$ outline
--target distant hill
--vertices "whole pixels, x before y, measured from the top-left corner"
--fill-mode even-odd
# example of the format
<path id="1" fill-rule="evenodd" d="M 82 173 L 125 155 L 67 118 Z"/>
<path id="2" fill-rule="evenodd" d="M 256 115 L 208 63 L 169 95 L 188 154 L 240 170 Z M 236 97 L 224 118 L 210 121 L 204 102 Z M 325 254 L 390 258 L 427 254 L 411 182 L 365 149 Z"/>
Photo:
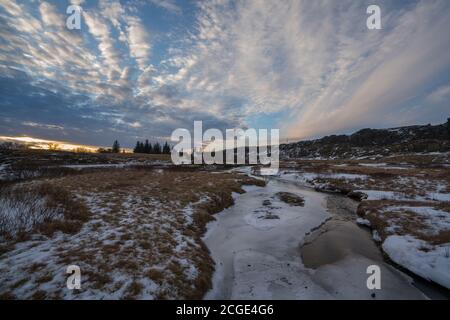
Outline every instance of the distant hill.
<path id="1" fill-rule="evenodd" d="M 378 155 L 388 155 L 396 153 L 415 153 L 444 152 L 450 151 L 450 117 L 446 123 L 438 125 L 419 125 L 402 127 L 387 129 L 362 129 L 350 135 L 334 135 L 326 136 L 320 139 L 299 142 L 280 145 L 280 154 L 281 158 L 351 158 Z"/>

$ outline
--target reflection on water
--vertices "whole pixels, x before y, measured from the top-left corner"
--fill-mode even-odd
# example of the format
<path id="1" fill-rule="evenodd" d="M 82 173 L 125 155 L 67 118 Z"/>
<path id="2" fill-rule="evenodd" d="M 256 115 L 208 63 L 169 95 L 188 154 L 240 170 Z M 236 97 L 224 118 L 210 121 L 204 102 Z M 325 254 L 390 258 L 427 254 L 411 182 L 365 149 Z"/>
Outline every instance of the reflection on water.
<path id="1" fill-rule="evenodd" d="M 349 256 L 356 254 L 367 258 L 377 263 L 384 264 L 386 263 L 380 250 L 373 240 L 370 232 L 368 228 L 359 226 L 354 222 L 356 218 L 356 210 L 358 203 L 348 198 L 338 195 L 329 195 L 327 199 L 327 207 L 332 216 L 326 223 L 306 237 L 303 245 L 300 249 L 302 260 L 305 267 L 314 269 L 340 261 Z M 450 291 L 438 285 L 434 284 L 404 270 L 401 270 L 407 273 L 414 280 L 413 284 L 431 299 L 450 299 Z"/>

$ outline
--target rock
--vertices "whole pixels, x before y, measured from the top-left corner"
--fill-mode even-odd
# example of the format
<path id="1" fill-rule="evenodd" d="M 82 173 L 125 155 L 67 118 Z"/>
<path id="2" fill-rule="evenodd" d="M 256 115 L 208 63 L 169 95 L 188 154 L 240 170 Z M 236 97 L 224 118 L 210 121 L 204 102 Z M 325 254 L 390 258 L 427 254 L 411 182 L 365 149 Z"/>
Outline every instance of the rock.
<path id="1" fill-rule="evenodd" d="M 304 198 L 295 194 L 288 192 L 279 192 L 275 195 L 282 201 L 292 206 L 304 206 Z"/>
<path id="2" fill-rule="evenodd" d="M 273 219 L 279 219 L 281 218 L 277 215 L 271 214 L 266 214 L 268 215 L 264 216 L 264 219 L 270 219 L 268 220 Z"/>
<path id="3" fill-rule="evenodd" d="M 362 192 L 356 191 L 351 191 L 346 195 L 350 198 L 355 199 L 355 200 L 360 201 L 364 200 L 368 198 L 368 195 Z"/>

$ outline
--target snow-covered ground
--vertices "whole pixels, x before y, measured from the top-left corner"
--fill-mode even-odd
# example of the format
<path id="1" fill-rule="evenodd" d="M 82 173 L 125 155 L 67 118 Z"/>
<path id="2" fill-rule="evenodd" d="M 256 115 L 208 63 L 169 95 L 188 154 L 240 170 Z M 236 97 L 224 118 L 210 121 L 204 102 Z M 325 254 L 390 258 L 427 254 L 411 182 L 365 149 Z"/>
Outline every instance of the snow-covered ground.
<path id="1" fill-rule="evenodd" d="M 405 202 L 402 204 L 385 206 L 371 211 L 367 214 L 369 219 L 383 221 L 383 224 L 378 223 L 378 230 L 373 231 L 374 235 L 381 244 L 384 251 L 394 262 L 414 273 L 428 280 L 430 280 L 450 289 L 450 244 L 447 239 L 450 231 L 450 213 L 443 210 L 432 207 L 426 206 L 427 202 L 419 205 L 412 206 L 413 202 Z M 364 223 L 370 226 L 371 224 L 367 219 L 359 218 L 359 223 Z M 386 226 L 380 230 L 380 226 Z"/>
<path id="2" fill-rule="evenodd" d="M 396 166 L 390 165 L 386 163 L 360 163 L 358 164 L 359 166 L 370 167 L 386 169 L 388 169 L 395 170 L 393 169 L 403 170 L 408 169 L 413 167 L 409 165 L 400 166 Z"/>
<path id="3" fill-rule="evenodd" d="M 357 189 L 356 192 L 361 192 L 367 195 L 367 200 L 391 200 L 406 201 L 410 200 L 419 201 L 428 201 L 432 200 L 437 201 L 450 201 L 450 193 L 428 192 L 424 195 L 413 195 L 415 196 L 406 195 L 399 191 L 372 190 Z"/>
<path id="4" fill-rule="evenodd" d="M 175 275 L 194 282 L 198 272 L 190 250 L 194 249 L 199 250 L 199 245 L 192 238 L 185 235 L 175 226 L 180 220 L 188 226 L 192 221 L 191 205 L 170 216 L 161 216 L 159 208 L 162 204 L 155 201 L 151 207 L 138 196 L 129 195 L 119 208 L 112 203 L 105 205 L 110 197 L 107 193 L 82 196 L 94 215 L 93 219 L 84 225 L 80 232 L 71 236 L 58 232 L 54 237 L 34 236 L 30 240 L 16 244 L 13 250 L 3 255 L 0 264 L 0 291 L 4 292 L 9 286 L 14 296 L 29 299 L 37 292 L 44 291 L 47 299 L 120 299 L 128 296 L 132 283 L 139 283 L 140 290 L 135 298 L 146 299 L 155 299 L 164 288 L 157 278 L 152 279 L 147 274 L 160 272 L 166 280 L 175 277 L 168 266 L 175 264 L 179 266 L 182 274 Z M 67 278 L 66 269 L 69 264 L 79 265 L 82 272 L 82 290 L 77 291 L 68 290 L 65 285 Z M 157 231 L 161 235 L 170 234 L 173 250 L 170 259 L 164 259 L 161 247 L 153 243 L 153 236 Z M 148 237 L 140 239 L 135 236 L 131 237 L 126 234 L 131 232 L 135 234 L 148 233 Z M 105 250 L 116 250 L 116 255 L 104 255 Z M 108 221 L 112 214 L 118 218 L 118 223 Z M 26 285 L 14 287 L 26 278 Z M 139 219 L 140 215 L 147 215 L 144 220 Z M 122 253 L 129 251 L 132 257 Z M 142 242 L 148 240 L 148 247 Z M 42 280 L 47 274 L 49 279 Z M 97 282 L 105 281 L 101 286 Z M 135 268 L 132 264 L 140 263 Z M 178 294 L 173 290 L 173 297 Z M 111 267 L 106 268 L 105 263 Z"/>
<path id="5" fill-rule="evenodd" d="M 19 232 L 29 232 L 38 225 L 46 221 L 46 222 L 63 219 L 64 213 L 62 208 L 46 206 L 47 198 L 29 192 L 18 197 L 14 197 L 4 194 L 0 194 L 0 241 L 4 241 L 3 236 L 7 236 L 14 239 Z M 15 192 L 24 192 L 19 190 L 18 190 Z"/>
<path id="6" fill-rule="evenodd" d="M 368 176 L 359 174 L 337 173 L 324 173 L 306 172 L 292 171 L 280 170 L 278 177 L 283 180 L 288 181 L 294 182 L 308 187 L 312 187 L 315 185 L 314 180 L 319 179 L 339 179 L 352 181 L 357 180 L 363 180 L 368 179 Z"/>
<path id="7" fill-rule="evenodd" d="M 277 177 L 282 180 L 294 182 L 302 186 L 327 190 L 330 186 L 335 187 L 334 181 L 339 181 L 348 189 L 366 194 L 368 200 L 403 200 L 426 201 L 441 201 L 446 202 L 450 201 L 450 194 L 448 191 L 448 184 L 443 181 L 436 181 L 428 179 L 421 173 L 417 176 L 398 176 L 393 181 L 389 180 L 385 181 L 376 177 L 375 178 L 367 174 L 361 174 L 334 172 L 326 172 L 322 173 L 294 170 L 281 169 Z M 379 168 L 378 164 L 373 164 L 373 167 Z M 405 166 L 401 168 L 407 170 Z M 346 168 L 342 165 L 340 168 Z"/>
<path id="8" fill-rule="evenodd" d="M 48 180 L 53 190 L 59 190 L 58 199 L 65 189 L 76 204 L 82 205 L 88 215 L 76 231 L 70 229 L 74 216 L 69 213 L 60 221 L 55 221 L 51 235 L 27 225 L 21 227 L 27 236 L 5 242 L 0 242 L 0 298 L 39 299 L 171 299 L 200 298 L 209 284 L 212 268 L 212 260 L 200 239 L 205 223 L 211 219 L 211 214 L 231 204 L 231 192 L 240 190 L 241 184 L 262 183 L 242 175 L 230 174 L 215 174 L 213 180 L 210 173 L 200 171 L 190 172 L 157 169 L 153 170 L 113 170 L 89 172 L 81 175 L 69 175 L 61 178 Z M 15 217 L 22 217 L 28 221 L 29 217 L 18 213 L 25 208 L 19 204 L 1 200 L 4 194 L 0 195 L 0 218 L 6 217 L 13 221 Z M 71 265 L 80 266 L 82 289 L 73 291 L 66 288 L 66 268 Z M 39 216 L 45 205 L 33 198 L 27 210 Z M 40 185 L 41 180 L 16 184 Z M 11 235 L 15 229 L 13 225 L 8 225 Z M 48 227 L 45 220 L 42 227 Z"/>
<path id="9" fill-rule="evenodd" d="M 382 245 L 383 249 L 393 261 L 420 276 L 424 278 L 440 284 L 450 289 L 450 244 L 432 245 L 427 242 L 408 235 L 403 236 L 395 235 L 387 237 Z"/>

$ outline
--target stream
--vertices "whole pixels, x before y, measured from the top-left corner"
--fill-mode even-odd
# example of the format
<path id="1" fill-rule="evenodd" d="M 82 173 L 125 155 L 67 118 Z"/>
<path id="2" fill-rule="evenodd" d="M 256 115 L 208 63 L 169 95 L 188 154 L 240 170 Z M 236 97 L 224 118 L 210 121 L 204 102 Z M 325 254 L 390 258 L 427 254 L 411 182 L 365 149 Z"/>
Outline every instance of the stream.
<path id="1" fill-rule="evenodd" d="M 235 204 L 216 215 L 216 221 L 210 223 L 204 240 L 216 264 L 216 268 L 213 278 L 213 288 L 205 295 L 205 299 L 412 299 L 425 299 L 431 295 L 415 287 L 412 278 L 384 261 L 381 252 L 372 239 L 369 231 L 355 224 L 356 202 L 341 196 L 321 193 L 302 187 L 291 182 L 269 179 L 265 187 L 245 186 L 246 193 L 235 196 Z M 368 290 L 366 283 L 369 276 L 366 271 L 369 265 L 378 265 L 381 271 L 381 290 Z M 303 197 L 305 201 L 304 206 L 294 206 L 282 201 L 279 196 L 279 192 L 287 192 Z"/>

